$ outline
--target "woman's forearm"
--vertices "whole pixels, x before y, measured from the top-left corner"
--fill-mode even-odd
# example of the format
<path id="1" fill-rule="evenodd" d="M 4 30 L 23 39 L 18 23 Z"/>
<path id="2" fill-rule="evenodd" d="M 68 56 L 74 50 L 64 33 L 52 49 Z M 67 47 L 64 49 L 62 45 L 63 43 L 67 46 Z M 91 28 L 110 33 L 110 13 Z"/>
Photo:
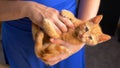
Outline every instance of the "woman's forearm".
<path id="1" fill-rule="evenodd" d="M 97 13 L 99 8 L 100 2 L 100 0 L 80 0 L 79 8 L 77 9 L 79 9 L 78 14 L 78 18 L 82 20 L 87 20 L 95 16 L 96 16 Z"/>
<path id="2" fill-rule="evenodd" d="M 16 1 L 0 1 L 0 21 L 13 20 L 18 19 L 26 16 L 25 15 L 24 13 L 26 13 L 24 11 L 26 6 L 24 5 L 28 3 L 24 1 L 18 1 L 20 2 Z"/>

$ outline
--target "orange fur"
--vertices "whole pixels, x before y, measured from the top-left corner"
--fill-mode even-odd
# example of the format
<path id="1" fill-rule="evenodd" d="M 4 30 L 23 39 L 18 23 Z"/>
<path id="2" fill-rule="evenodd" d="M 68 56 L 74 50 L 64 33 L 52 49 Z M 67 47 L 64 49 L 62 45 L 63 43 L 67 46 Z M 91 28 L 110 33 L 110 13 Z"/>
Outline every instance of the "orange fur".
<path id="1" fill-rule="evenodd" d="M 33 24 L 32 25 L 32 29 L 33 37 L 35 41 L 35 52 L 37 57 L 43 60 L 46 64 L 53 65 L 67 58 L 75 53 L 81 49 L 84 43 L 88 45 L 91 45 L 92 46 L 97 44 L 100 43 L 104 42 L 110 39 L 111 38 L 110 36 L 103 33 L 99 25 L 100 20 L 101 22 L 102 16 L 103 15 L 99 15 L 87 21 L 84 21 L 84 22 L 80 20 L 75 17 L 74 16 L 72 13 L 66 10 L 63 10 L 61 13 L 62 16 L 67 18 L 71 20 L 71 22 L 75 25 L 75 29 L 73 29 L 69 28 L 68 31 L 69 32 L 63 33 L 60 35 L 58 34 L 52 26 L 50 21 L 48 19 L 44 19 L 42 24 L 45 32 L 44 32 L 41 30 L 40 29 L 37 25 Z M 61 44 L 54 44 L 49 41 L 50 37 L 57 38 L 61 39 L 71 44 L 73 45 L 65 46 Z"/>

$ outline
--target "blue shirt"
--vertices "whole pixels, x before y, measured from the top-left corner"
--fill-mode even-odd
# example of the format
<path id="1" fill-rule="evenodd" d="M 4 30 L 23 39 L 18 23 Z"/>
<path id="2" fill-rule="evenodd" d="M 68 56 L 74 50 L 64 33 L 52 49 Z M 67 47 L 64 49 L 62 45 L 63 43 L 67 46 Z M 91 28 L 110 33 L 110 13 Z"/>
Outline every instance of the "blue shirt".
<path id="1" fill-rule="evenodd" d="M 3 48 L 5 52 L 5 54 L 7 58 L 11 68 L 83 68 L 85 67 L 84 56 L 84 48 L 82 49 L 78 52 L 77 53 L 53 66 L 49 66 L 45 65 L 42 61 L 35 56 L 34 49 L 34 43 L 32 38 L 31 27 L 31 23 L 32 23 L 30 19 L 28 18 L 24 18 L 16 20 L 8 21 L 3 22 L 2 27 L 2 32 Z M 60 11 L 63 9 L 66 9 L 74 13 L 75 15 L 76 13 L 76 1 L 74 0 L 32 0 L 34 1 L 56 9 Z"/>

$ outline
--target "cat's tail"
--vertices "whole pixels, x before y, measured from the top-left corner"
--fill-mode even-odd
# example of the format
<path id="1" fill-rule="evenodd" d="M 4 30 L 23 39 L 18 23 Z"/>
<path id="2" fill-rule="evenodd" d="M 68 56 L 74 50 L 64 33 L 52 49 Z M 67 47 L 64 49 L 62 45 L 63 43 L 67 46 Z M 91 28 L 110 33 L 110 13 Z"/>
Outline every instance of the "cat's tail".
<path id="1" fill-rule="evenodd" d="M 43 44 L 42 46 L 43 42 L 44 34 L 37 25 L 33 24 L 32 25 L 32 33 L 35 44 L 35 53 L 37 57 L 40 57 L 42 48 L 43 48 Z"/>

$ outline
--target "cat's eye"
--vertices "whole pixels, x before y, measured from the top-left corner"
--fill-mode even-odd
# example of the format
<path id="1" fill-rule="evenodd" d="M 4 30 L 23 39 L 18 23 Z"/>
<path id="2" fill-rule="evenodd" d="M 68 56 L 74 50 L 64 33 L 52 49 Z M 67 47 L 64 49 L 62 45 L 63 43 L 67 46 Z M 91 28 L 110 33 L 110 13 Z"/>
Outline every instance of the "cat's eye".
<path id="1" fill-rule="evenodd" d="M 87 37 L 92 40 L 92 36 Z"/>
<path id="2" fill-rule="evenodd" d="M 85 31 L 87 32 L 89 30 L 88 27 L 85 27 Z"/>

